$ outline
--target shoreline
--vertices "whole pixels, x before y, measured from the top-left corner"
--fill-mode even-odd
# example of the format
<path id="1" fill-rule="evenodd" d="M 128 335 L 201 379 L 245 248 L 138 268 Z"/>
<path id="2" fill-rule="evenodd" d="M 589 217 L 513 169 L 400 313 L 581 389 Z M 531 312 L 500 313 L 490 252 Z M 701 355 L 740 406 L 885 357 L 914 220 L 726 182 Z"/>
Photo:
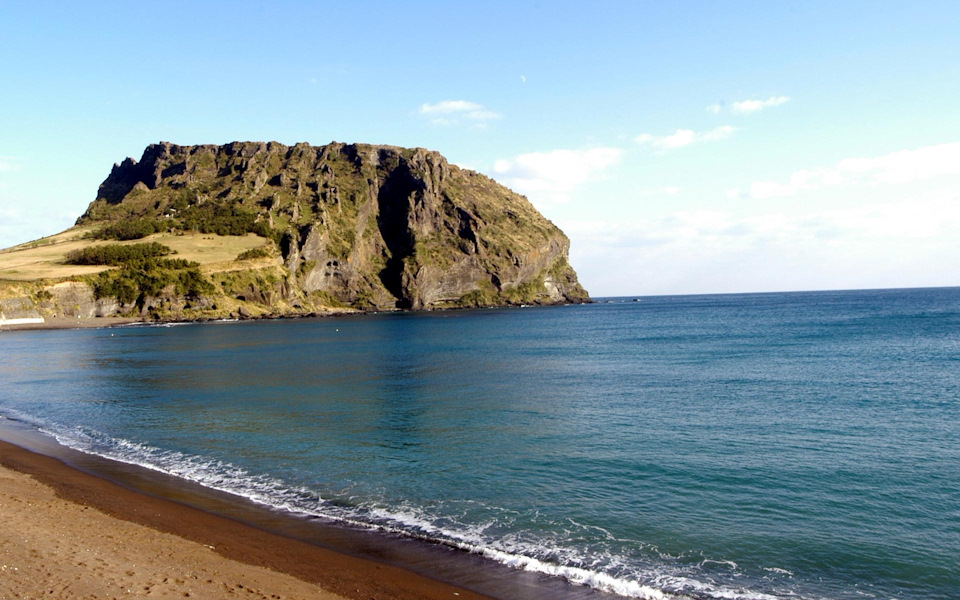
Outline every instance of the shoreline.
<path id="1" fill-rule="evenodd" d="M 11 324 L 0 325 L 0 331 L 53 330 L 85 329 L 90 328 L 106 328 L 134 324 L 144 322 L 138 319 L 121 317 L 99 317 L 83 318 L 61 317 L 46 317 L 43 323 Z"/>
<path id="2" fill-rule="evenodd" d="M 61 542 L 73 548 L 89 547 L 91 528 L 83 525 L 91 507 L 97 512 L 92 516 L 103 515 L 122 521 L 121 531 L 142 526 L 154 531 L 175 536 L 186 543 L 210 551 L 198 563 L 191 562 L 185 566 L 216 572 L 224 567 L 219 562 L 226 560 L 263 569 L 268 573 L 282 574 L 317 587 L 336 596 L 359 600 L 390 598 L 398 600 L 432 599 L 489 600 L 489 596 L 436 580 L 400 567 L 346 554 L 278 534 L 171 500 L 141 492 L 75 468 L 56 458 L 28 450 L 12 443 L 0 440 L 0 465 L 6 469 L 27 475 L 34 481 L 53 491 L 56 497 L 84 510 L 78 522 L 64 523 L 59 533 Z M 144 546 L 132 543 L 123 555 L 132 566 L 158 557 L 143 556 Z M 172 572 L 185 568 L 179 555 L 163 557 Z M 11 507 L 0 505 L 0 520 L 10 519 Z M 290 590 L 265 590 L 266 596 L 291 594 Z M 111 564 L 114 570 L 125 571 L 129 565 Z M 35 537 L 29 532 L 18 532 L 25 541 Z M 16 590 L 29 597 L 40 590 Z M 296 587 L 294 583 L 280 581 L 274 585 Z M 31 548 L 31 556 L 38 556 L 38 549 Z M 191 552 L 191 560 L 197 560 L 198 552 Z"/>
<path id="3" fill-rule="evenodd" d="M 161 319 L 157 320 L 132 317 L 89 317 L 85 318 L 61 317 L 46 317 L 43 323 L 9 324 L 0 325 L 0 331 L 54 330 L 99 329 L 138 325 L 159 326 L 171 324 L 190 324 L 244 322 L 295 319 L 310 319 L 369 314 L 374 314 L 367 311 L 331 311 L 330 312 L 280 315 L 271 315 L 231 318 L 227 317 L 221 318 Z"/>
<path id="4" fill-rule="evenodd" d="M 94 329 L 139 325 L 161 326 L 167 324 L 191 324 L 268 321 L 329 318 L 379 314 L 455 312 L 494 309 L 543 308 L 595 304 L 593 299 L 584 301 L 556 304 L 512 304 L 477 307 L 460 307 L 417 309 L 349 310 L 333 310 L 322 312 L 305 313 L 271 314 L 217 318 L 213 317 L 160 319 L 156 320 L 133 317 L 45 317 L 45 321 L 41 323 L 9 324 L 0 325 L 0 332 L 10 331 Z"/>

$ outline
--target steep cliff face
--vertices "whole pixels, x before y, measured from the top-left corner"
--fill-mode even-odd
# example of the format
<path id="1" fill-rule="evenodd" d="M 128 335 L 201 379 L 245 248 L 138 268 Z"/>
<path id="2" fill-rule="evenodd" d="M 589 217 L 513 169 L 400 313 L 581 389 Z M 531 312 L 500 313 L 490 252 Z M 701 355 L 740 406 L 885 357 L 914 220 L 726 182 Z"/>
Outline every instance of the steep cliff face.
<path id="1" fill-rule="evenodd" d="M 128 158 L 113 169 L 77 225 L 142 222 L 163 230 L 253 232 L 273 240 L 272 249 L 281 268 L 280 282 L 275 276 L 268 290 L 254 284 L 246 294 L 268 303 L 267 295 L 278 296 L 295 305 L 298 299 L 319 295 L 356 308 L 423 308 L 531 303 L 551 304 L 589 301 L 567 261 L 570 240 L 525 199 L 483 175 L 451 165 L 440 154 L 422 149 L 337 143 L 316 147 L 305 144 L 290 146 L 275 143 L 237 142 L 221 146 L 181 146 L 165 143 L 148 146 L 139 162 Z"/>

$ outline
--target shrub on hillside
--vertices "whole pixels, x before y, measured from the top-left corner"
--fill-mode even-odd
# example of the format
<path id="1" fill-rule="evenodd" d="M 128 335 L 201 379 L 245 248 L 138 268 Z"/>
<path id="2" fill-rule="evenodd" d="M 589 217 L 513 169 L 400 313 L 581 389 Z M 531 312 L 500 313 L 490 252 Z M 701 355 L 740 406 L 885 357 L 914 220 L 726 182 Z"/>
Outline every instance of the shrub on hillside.
<path id="1" fill-rule="evenodd" d="M 194 205 L 181 212 L 178 220 L 184 230 L 192 230 L 220 235 L 243 235 L 254 230 L 256 214 L 235 206 L 225 206 L 210 203 L 202 205 Z"/>
<path id="2" fill-rule="evenodd" d="M 270 251 L 265 247 L 261 246 L 247 250 L 239 254 L 236 260 L 246 260 L 270 257 Z"/>
<path id="3" fill-rule="evenodd" d="M 97 239 L 111 239 L 123 241 L 129 240 L 140 239 L 152 234 L 169 230 L 169 224 L 163 221 L 153 218 L 144 218 L 128 221 L 120 221 L 107 225 L 92 233 L 91 236 Z"/>
<path id="4" fill-rule="evenodd" d="M 135 304 L 142 306 L 145 298 L 159 296 L 167 286 L 173 285 L 176 294 L 192 298 L 213 294 L 215 290 L 214 285 L 201 273 L 198 263 L 179 259 L 148 258 L 125 263 L 120 268 L 100 273 L 93 283 L 94 293 L 97 298 L 114 297 L 124 304 Z"/>
<path id="5" fill-rule="evenodd" d="M 105 265 L 118 266 L 133 261 L 139 261 L 167 255 L 173 252 L 169 247 L 155 242 L 128 245 L 112 244 L 82 248 L 68 252 L 66 256 L 66 263 L 74 265 Z"/>

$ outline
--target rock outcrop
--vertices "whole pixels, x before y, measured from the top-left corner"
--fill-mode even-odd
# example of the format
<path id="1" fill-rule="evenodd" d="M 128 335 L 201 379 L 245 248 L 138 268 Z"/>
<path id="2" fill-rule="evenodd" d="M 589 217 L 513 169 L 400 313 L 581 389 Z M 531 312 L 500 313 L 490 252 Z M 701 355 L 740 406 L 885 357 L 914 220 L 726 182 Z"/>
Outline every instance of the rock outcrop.
<path id="1" fill-rule="evenodd" d="M 43 323 L 44 321 L 39 312 L 29 298 L 8 298 L 6 299 L 0 299 L 0 326 L 7 325 L 19 325 Z"/>
<path id="2" fill-rule="evenodd" d="M 149 146 L 139 161 L 129 158 L 116 165 L 77 224 L 109 224 L 146 220 L 171 230 L 238 228 L 272 238 L 279 276 L 269 278 L 269 285 L 250 284 L 250 289 L 230 292 L 234 298 L 267 306 L 281 301 L 293 307 L 314 296 L 354 308 L 413 309 L 514 304 L 555 304 L 590 301 L 567 260 L 570 240 L 524 198 L 481 174 L 452 165 L 437 152 L 386 146 L 335 143 L 317 147 L 302 143 L 290 147 L 276 143 L 236 142 L 225 145 L 178 146 L 166 142 Z M 101 314 L 110 308 L 101 300 L 84 297 L 75 303 L 84 314 Z"/>

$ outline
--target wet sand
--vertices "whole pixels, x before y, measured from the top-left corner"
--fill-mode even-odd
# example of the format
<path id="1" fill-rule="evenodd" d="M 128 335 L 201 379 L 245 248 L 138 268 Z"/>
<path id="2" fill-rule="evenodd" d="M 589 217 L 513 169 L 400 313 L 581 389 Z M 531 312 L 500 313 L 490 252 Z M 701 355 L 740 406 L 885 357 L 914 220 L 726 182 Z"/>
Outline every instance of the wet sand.
<path id="1" fill-rule="evenodd" d="M 483 596 L 397 567 L 339 553 L 259 529 L 171 501 L 140 493 L 67 466 L 58 460 L 0 441 L 0 598 L 112 598 L 145 596 L 163 598 L 315 598 L 320 600 L 357 599 L 437 599 L 480 600 Z"/>

